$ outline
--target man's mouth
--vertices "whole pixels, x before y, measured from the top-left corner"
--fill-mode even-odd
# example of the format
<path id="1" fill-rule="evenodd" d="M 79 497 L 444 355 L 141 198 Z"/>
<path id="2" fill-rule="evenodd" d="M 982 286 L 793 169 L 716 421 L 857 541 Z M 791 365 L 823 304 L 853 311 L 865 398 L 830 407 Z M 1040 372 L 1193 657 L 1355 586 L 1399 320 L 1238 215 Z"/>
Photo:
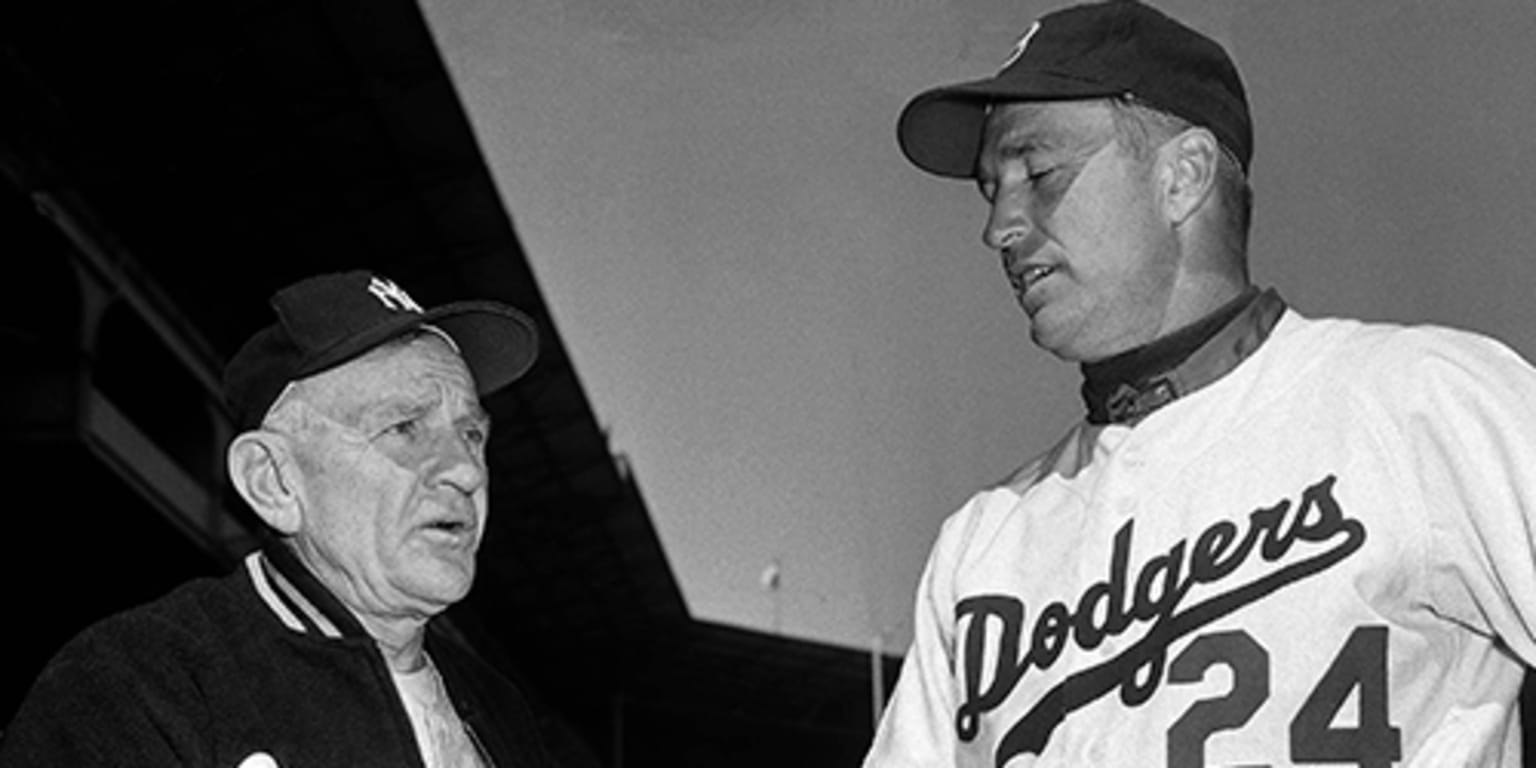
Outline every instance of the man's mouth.
<path id="1" fill-rule="evenodd" d="M 1017 271 L 1009 270 L 1009 277 L 1016 292 L 1022 296 L 1042 280 L 1055 272 L 1055 268 L 1048 265 L 1032 265 Z"/>
<path id="2" fill-rule="evenodd" d="M 476 531 L 476 526 L 473 521 L 454 518 L 445 518 L 428 522 L 420 526 L 420 530 L 433 534 L 456 540 L 467 539 L 472 539 Z"/>

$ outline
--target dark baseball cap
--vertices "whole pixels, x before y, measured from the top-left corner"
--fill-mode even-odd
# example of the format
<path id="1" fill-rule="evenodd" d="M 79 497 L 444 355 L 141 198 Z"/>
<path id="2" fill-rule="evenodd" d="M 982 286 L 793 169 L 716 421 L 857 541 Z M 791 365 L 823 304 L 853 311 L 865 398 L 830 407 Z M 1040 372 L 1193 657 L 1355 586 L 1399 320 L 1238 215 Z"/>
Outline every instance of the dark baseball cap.
<path id="1" fill-rule="evenodd" d="M 538 338 L 535 323 L 524 313 L 508 305 L 490 301 L 462 301 L 424 310 L 397 284 L 365 269 L 311 277 L 279 290 L 270 300 L 278 321 L 254 334 L 226 365 L 223 384 L 225 398 L 241 430 L 257 427 L 285 387 L 290 383 L 340 365 L 385 342 L 427 325 L 449 336 L 475 379 L 479 395 L 486 395 L 520 378 L 537 358 Z"/>
<path id="2" fill-rule="evenodd" d="M 1069 100 L 1122 96 L 1209 129 L 1247 171 L 1252 155 L 1253 134 L 1245 91 L 1234 63 L 1218 43 L 1137 0 L 1112 0 L 1058 10 L 1037 20 L 1018 41 L 1012 55 L 996 76 L 928 90 L 909 101 L 898 120 L 898 140 L 905 155 L 918 167 L 943 177 L 972 178 L 989 106 L 995 102 Z"/>

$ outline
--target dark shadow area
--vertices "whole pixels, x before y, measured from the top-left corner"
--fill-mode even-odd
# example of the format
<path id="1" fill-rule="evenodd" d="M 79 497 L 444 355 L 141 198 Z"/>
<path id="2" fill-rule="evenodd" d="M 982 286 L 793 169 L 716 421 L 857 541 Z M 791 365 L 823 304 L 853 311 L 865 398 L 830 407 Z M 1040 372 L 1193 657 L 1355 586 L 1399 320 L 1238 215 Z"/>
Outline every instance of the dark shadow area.
<path id="1" fill-rule="evenodd" d="M 246 0 L 128 4 L 67 0 L 0 5 L 0 250 L 10 268 L 0 326 L 7 361 L 0 372 L 0 477 L 10 493 L 2 575 L 13 590 L 13 661 L 0 681 L 0 723 L 5 722 L 51 651 L 90 621 L 155 597 L 186 579 L 225 572 L 254 523 L 221 476 L 229 424 L 213 392 L 224 360 L 270 316 L 265 300 L 278 286 L 317 272 L 369 265 L 406 285 L 423 305 L 470 297 L 502 300 L 526 309 L 541 324 L 544 354 L 528 378 L 485 403 L 498 424 L 491 443 L 492 515 L 474 593 L 449 613 L 455 628 L 536 700 L 550 742 L 570 766 L 667 765 L 842 766 L 856 763 L 871 736 L 870 661 L 864 652 L 699 622 L 689 614 L 653 526 L 637 479 L 613 453 L 591 410 L 419 10 L 411 0 Z M 889 659 L 887 689 L 898 665 Z"/>

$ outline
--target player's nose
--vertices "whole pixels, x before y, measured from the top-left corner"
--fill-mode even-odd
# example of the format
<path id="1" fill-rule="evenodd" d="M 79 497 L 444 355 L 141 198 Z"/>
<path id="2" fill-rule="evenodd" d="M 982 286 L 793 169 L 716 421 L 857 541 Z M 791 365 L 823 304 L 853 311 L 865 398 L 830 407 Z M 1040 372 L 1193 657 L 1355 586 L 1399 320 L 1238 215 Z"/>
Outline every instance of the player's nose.
<path id="1" fill-rule="evenodd" d="M 989 210 L 982 234 L 983 241 L 989 248 L 999 251 L 1016 247 L 1025 241 L 1034 228 L 1028 216 L 1027 193 L 1021 190 L 1018 185 L 1007 185 L 1000 188 L 989 204 Z"/>
<path id="2" fill-rule="evenodd" d="M 474 442 L 466 438 L 455 429 L 439 435 L 434 446 L 435 458 L 433 476 L 437 483 L 451 486 L 466 495 L 472 495 L 486 484 L 488 472 L 482 452 Z"/>

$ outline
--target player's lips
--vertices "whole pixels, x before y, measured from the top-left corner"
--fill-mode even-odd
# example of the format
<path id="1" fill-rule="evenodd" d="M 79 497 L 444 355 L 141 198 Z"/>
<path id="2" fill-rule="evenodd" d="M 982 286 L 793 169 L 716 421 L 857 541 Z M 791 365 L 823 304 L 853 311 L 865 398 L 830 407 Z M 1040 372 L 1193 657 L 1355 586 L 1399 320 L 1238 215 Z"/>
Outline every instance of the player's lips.
<path id="1" fill-rule="evenodd" d="M 1056 267 L 1052 264 L 1041 262 L 1026 262 L 1012 263 L 1005 254 L 1005 266 L 1008 277 L 1017 295 L 1021 298 L 1042 281 L 1056 272 Z"/>
<path id="2" fill-rule="evenodd" d="M 433 517 L 418 525 L 415 529 L 431 538 L 455 544 L 462 544 L 474 541 L 478 533 L 478 525 L 475 516 L 468 514 L 448 514 Z"/>
<path id="3" fill-rule="evenodd" d="M 1058 271 L 1060 264 L 1052 255 L 1054 251 L 1046 247 L 1051 243 L 1040 227 L 1031 227 L 1020 237 L 1013 237 L 999 252 L 1004 270 L 1019 298 L 1022 299 L 1027 292 L 1040 282 Z"/>

